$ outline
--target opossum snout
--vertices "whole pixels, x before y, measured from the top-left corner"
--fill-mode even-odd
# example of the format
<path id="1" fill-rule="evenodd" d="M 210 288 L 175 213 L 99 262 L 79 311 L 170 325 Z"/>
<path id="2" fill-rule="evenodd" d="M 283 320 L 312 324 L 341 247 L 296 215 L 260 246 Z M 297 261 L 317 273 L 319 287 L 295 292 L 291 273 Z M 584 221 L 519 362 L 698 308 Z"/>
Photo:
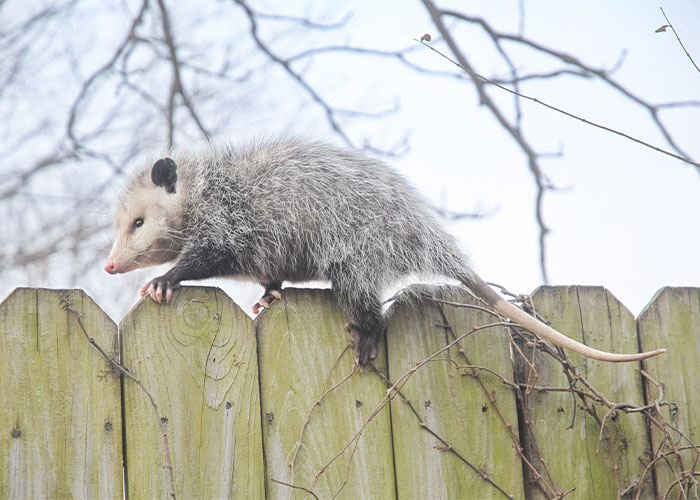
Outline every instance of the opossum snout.
<path id="1" fill-rule="evenodd" d="M 119 265 L 118 261 L 114 259 L 109 259 L 111 260 L 108 260 L 104 268 L 107 273 L 111 274 L 115 274 L 119 273 Z"/>

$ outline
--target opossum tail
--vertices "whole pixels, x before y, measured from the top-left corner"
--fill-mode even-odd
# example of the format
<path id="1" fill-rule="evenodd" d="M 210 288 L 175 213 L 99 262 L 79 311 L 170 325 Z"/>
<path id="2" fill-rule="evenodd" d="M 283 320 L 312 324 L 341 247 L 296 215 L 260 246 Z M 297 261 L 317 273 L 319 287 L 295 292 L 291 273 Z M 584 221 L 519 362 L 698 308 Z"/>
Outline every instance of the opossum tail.
<path id="1" fill-rule="evenodd" d="M 640 360 L 666 353 L 666 349 L 657 349 L 652 351 L 633 354 L 618 354 L 594 349 L 566 336 L 526 313 L 501 297 L 486 283 L 476 275 L 472 275 L 465 279 L 459 279 L 474 293 L 497 311 L 528 330 L 557 345 L 589 358 L 610 362 L 627 362 Z"/>

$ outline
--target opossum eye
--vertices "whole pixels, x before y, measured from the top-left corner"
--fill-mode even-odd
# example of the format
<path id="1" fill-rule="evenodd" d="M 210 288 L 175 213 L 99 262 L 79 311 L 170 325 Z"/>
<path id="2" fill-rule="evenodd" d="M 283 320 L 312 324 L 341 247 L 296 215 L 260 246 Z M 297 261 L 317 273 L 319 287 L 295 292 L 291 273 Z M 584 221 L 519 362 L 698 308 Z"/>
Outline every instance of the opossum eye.
<path id="1" fill-rule="evenodd" d="M 134 229 L 142 227 L 144 223 L 144 218 L 138 218 L 134 220 L 133 225 Z"/>

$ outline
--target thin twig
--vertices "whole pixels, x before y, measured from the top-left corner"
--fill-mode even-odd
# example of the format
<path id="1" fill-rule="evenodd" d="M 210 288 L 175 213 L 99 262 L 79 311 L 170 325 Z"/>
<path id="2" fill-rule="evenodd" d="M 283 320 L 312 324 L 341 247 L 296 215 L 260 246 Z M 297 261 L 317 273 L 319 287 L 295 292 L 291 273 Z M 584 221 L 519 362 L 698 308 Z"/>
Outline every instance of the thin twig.
<path id="1" fill-rule="evenodd" d="M 666 15 L 662 7 L 659 7 L 666 21 L 676 37 L 680 45 L 688 58 L 697 71 L 700 73 L 700 70 L 687 50 L 681 40 L 678 34 L 670 21 Z"/>
<path id="2" fill-rule="evenodd" d="M 288 483 L 272 478 L 271 477 L 271 481 L 277 483 L 281 485 L 287 486 L 293 489 L 298 489 L 307 493 L 311 495 L 318 500 L 319 500 L 318 496 L 311 490 L 308 489 L 297 485 Z"/>

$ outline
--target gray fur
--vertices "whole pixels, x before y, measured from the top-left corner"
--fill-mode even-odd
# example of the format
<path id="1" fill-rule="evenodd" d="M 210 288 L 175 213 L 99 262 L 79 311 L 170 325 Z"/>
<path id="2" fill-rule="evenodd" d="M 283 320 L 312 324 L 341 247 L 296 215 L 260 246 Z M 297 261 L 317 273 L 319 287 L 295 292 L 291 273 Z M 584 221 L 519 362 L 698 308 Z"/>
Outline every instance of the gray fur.
<path id="1" fill-rule="evenodd" d="M 353 289 L 354 293 L 376 295 L 378 288 L 411 273 L 439 274 L 455 278 L 469 268 L 468 259 L 458 250 L 454 239 L 444 231 L 425 202 L 407 182 L 389 167 L 363 154 L 319 143 L 296 140 L 279 140 L 238 150 L 227 147 L 211 147 L 196 158 L 176 155 L 175 161 L 187 187 L 184 209 L 185 232 L 188 242 L 199 245 L 203 240 L 213 247 L 224 247 L 234 251 L 245 274 L 262 283 L 284 280 L 332 279 L 341 289 Z"/>

